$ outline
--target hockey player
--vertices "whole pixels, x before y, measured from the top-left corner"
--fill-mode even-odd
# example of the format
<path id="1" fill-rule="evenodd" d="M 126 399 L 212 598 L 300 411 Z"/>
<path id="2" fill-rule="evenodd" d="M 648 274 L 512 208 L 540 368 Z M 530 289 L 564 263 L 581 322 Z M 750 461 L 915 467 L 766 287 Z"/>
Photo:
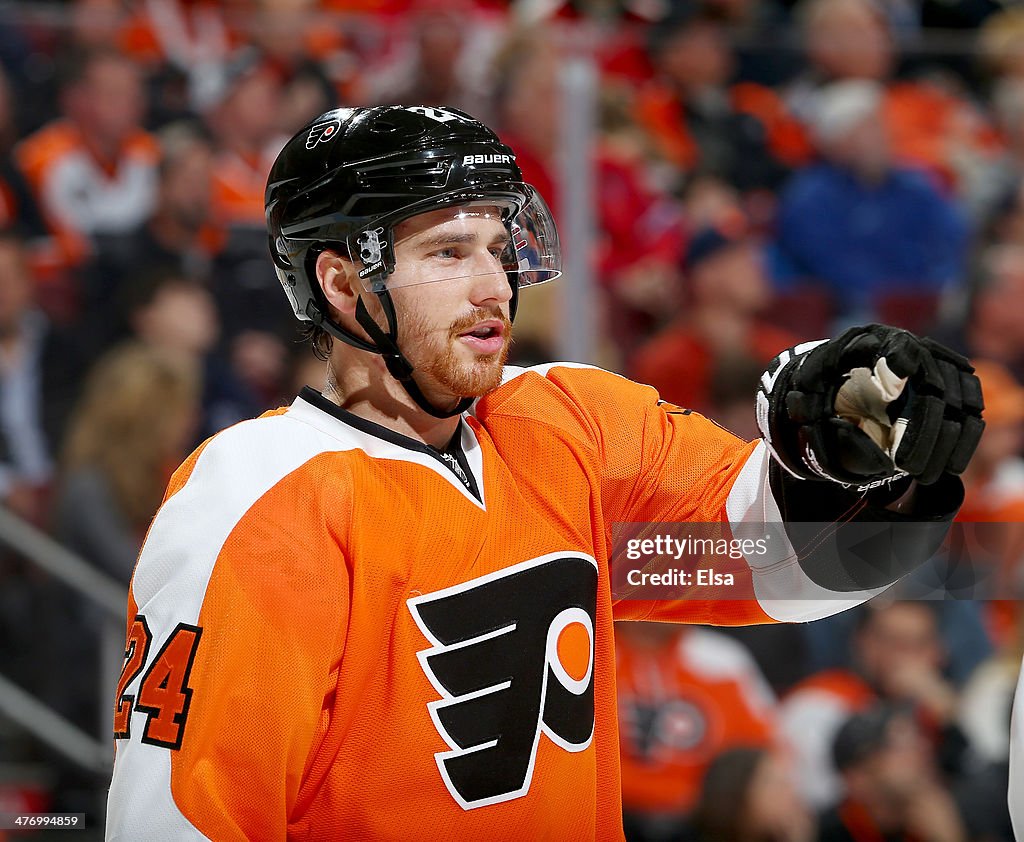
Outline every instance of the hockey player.
<path id="1" fill-rule="evenodd" d="M 125 662 L 115 701 L 116 762 L 109 797 L 108 840 L 581 840 L 622 838 L 612 624 L 617 618 L 731 624 L 816 619 L 868 599 L 927 557 L 962 501 L 959 479 L 980 434 L 981 393 L 966 361 L 928 340 L 876 325 L 783 353 L 764 376 L 756 404 L 764 439 L 746 443 L 697 414 L 660 401 L 654 390 L 593 367 L 561 363 L 520 370 L 505 364 L 520 289 L 560 274 L 558 236 L 544 201 L 521 177 L 513 151 L 469 115 L 441 107 L 392 107 L 332 110 L 311 123 L 286 145 L 271 171 L 265 198 L 271 255 L 289 302 L 330 364 L 325 390 L 305 389 L 290 406 L 235 426 L 208 440 L 176 473 L 142 550 L 130 591 Z M 843 526 L 791 538 L 736 563 L 736 598 L 628 599 L 613 588 L 614 523 L 717 523 L 726 528 L 783 520 L 899 524 L 903 538 L 865 564 L 843 548 Z"/>

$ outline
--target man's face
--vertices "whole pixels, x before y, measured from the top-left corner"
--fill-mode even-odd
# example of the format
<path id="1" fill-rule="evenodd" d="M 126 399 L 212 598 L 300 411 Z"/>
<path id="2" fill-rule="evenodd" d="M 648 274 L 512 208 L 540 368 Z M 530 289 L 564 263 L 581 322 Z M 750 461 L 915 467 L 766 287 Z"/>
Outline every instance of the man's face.
<path id="1" fill-rule="evenodd" d="M 893 46 L 883 18 L 870 4 L 861 0 L 846 0 L 846 2 L 831 2 L 818 16 L 809 28 L 807 50 L 811 63 L 831 77 L 841 79 L 853 78 L 881 80 L 888 76 L 894 60 Z"/>
<path id="2" fill-rule="evenodd" d="M 869 779 L 868 789 L 872 794 L 872 800 L 878 799 L 896 807 L 903 805 L 934 777 L 934 766 L 928 743 L 911 716 L 899 716 L 888 725 L 883 746 L 879 748 L 865 761 L 863 771 Z"/>
<path id="3" fill-rule="evenodd" d="M 112 57 L 96 61 L 91 67 L 77 90 L 78 118 L 85 123 L 86 128 L 105 142 L 118 143 L 141 124 L 145 103 L 142 83 L 138 70 L 129 62 Z"/>
<path id="4" fill-rule="evenodd" d="M 941 669 L 944 656 L 934 614 L 925 606 L 911 602 L 898 602 L 877 611 L 861 630 L 857 639 L 857 657 L 868 679 L 887 695 L 899 698 L 903 695 L 902 687 L 908 673 L 922 670 L 937 671 Z"/>
<path id="5" fill-rule="evenodd" d="M 218 131 L 225 143 L 233 147 L 238 145 L 259 148 L 271 141 L 277 133 L 283 87 L 279 79 L 269 68 L 261 67 L 251 71 L 241 79 L 237 80 L 221 107 L 216 123 Z"/>
<path id="6" fill-rule="evenodd" d="M 694 271 L 694 286 L 704 301 L 724 303 L 746 315 L 757 313 L 767 305 L 771 294 L 763 268 L 760 251 L 752 241 L 739 241 L 724 248 L 697 266 Z"/>
<path id="7" fill-rule="evenodd" d="M 451 208 L 420 215 L 395 226 L 396 270 L 388 281 L 398 318 L 399 346 L 419 374 L 420 387 L 436 398 L 478 397 L 499 386 L 511 339 L 509 307 L 512 291 L 500 259 L 509 239 L 497 208 Z M 371 312 L 376 313 L 376 296 L 368 295 Z"/>
<path id="8" fill-rule="evenodd" d="M 152 302 L 135 315 L 134 327 L 142 339 L 159 347 L 192 355 L 201 355 L 209 351 L 218 338 L 220 328 L 212 296 L 203 288 L 193 284 L 184 282 L 168 284 L 157 293 Z"/>
<path id="9" fill-rule="evenodd" d="M 674 35 L 662 51 L 659 61 L 662 71 L 688 92 L 717 87 L 728 81 L 733 69 L 733 60 L 721 26 L 710 21 L 697 21 Z"/>
<path id="10" fill-rule="evenodd" d="M 214 162 L 212 150 L 204 143 L 196 142 L 172 164 L 168 167 L 161 180 L 160 191 L 161 209 L 188 230 L 199 230 L 210 217 Z"/>

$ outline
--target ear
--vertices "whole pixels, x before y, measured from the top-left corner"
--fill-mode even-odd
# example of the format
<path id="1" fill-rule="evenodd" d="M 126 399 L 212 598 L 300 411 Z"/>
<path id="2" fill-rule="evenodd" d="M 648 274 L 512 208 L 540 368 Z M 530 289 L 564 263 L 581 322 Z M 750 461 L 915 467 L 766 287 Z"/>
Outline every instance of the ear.
<path id="1" fill-rule="evenodd" d="M 361 289 L 355 275 L 353 264 L 333 251 L 328 250 L 321 253 L 317 258 L 316 267 L 317 280 L 326 299 L 332 308 L 343 314 L 354 314 Z"/>

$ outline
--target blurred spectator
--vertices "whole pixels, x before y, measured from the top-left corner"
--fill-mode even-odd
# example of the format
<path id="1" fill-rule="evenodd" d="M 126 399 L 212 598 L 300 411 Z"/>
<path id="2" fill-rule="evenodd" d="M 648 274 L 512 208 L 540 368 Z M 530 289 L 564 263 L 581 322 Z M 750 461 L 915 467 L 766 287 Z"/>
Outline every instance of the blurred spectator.
<path id="1" fill-rule="evenodd" d="M 117 47 L 145 68 L 150 76 L 152 116 L 156 126 L 203 111 L 208 106 L 211 87 L 216 90 L 222 69 L 234 51 L 247 41 L 244 28 L 252 25 L 252 0 L 139 0 L 130 4 L 131 14 L 121 27 L 117 39 Z"/>
<path id="2" fill-rule="evenodd" d="M 152 347 L 126 343 L 104 356 L 90 373 L 69 429 L 54 506 L 55 533 L 72 549 L 127 586 L 146 529 L 161 500 L 172 471 L 188 452 L 193 440 L 198 409 L 198 385 L 196 373 L 183 358 Z"/>
<path id="3" fill-rule="evenodd" d="M 198 406 L 195 373 L 180 359 L 139 345 L 123 345 L 103 357 L 91 371 L 69 428 L 53 510 L 53 529 L 58 539 L 98 568 L 127 587 L 143 539 L 173 471 L 191 447 Z M 99 719 L 100 617 L 92 606 L 67 588 L 54 585 L 47 606 L 62 617 L 63 632 L 55 642 L 60 671 L 52 671 L 48 701 L 60 712 L 90 733 Z"/>
<path id="4" fill-rule="evenodd" d="M 780 730 L 797 751 L 801 791 L 816 809 L 833 805 L 840 793 L 840 783 L 832 770 L 828 747 L 843 722 L 853 713 L 863 711 L 879 699 L 911 705 L 932 735 L 944 768 L 953 773 L 961 772 L 971 760 L 966 739 L 956 724 L 958 693 L 942 673 L 947 654 L 939 631 L 937 609 L 930 603 L 919 601 L 900 601 L 885 605 L 870 604 L 859 616 L 860 622 L 853 641 L 853 669 L 832 669 L 812 676 L 794 687 L 783 699 L 780 708 Z"/>
<path id="5" fill-rule="evenodd" d="M 686 188 L 681 197 L 686 222 L 695 231 L 715 227 L 724 223 L 729 224 L 735 220 L 743 218 L 744 211 L 740 194 L 733 185 L 722 179 L 711 175 L 697 174 L 688 180 Z"/>
<path id="6" fill-rule="evenodd" d="M 798 122 L 788 114 L 783 103 L 771 89 L 750 82 L 730 85 L 735 61 L 723 27 L 715 17 L 694 9 L 652 29 L 652 57 L 657 70 L 656 81 L 639 95 L 637 118 L 653 137 L 661 155 L 685 173 L 713 174 L 727 181 L 741 191 L 779 187 L 792 166 L 805 162 L 810 151 Z"/>
<path id="7" fill-rule="evenodd" d="M 316 0 L 256 0 L 254 12 L 248 31 L 254 46 L 260 50 L 283 84 L 277 128 L 286 137 L 290 137 L 316 116 L 335 107 L 350 80 L 355 62 L 342 20 L 335 18 L 326 18 L 318 13 Z"/>
<path id="8" fill-rule="evenodd" d="M 477 69 L 489 65 L 493 58 L 497 33 L 482 24 L 471 1 L 416 0 L 393 49 L 390 62 L 365 79 L 360 98 L 367 103 L 384 104 L 449 106 L 464 110 L 486 123 L 491 117 L 487 88 L 492 79 Z"/>
<path id="9" fill-rule="evenodd" d="M 605 91 L 601 102 L 600 133 L 592 147 L 595 178 L 598 252 L 595 256 L 603 298 L 606 332 L 624 357 L 629 354 L 651 325 L 664 316 L 667 297 L 673 290 L 682 235 L 682 220 L 677 206 L 649 183 L 644 139 L 628 119 L 628 107 L 619 98 L 622 89 Z M 561 211 L 561 186 L 554 177 L 561 154 L 561 92 L 559 81 L 564 55 L 550 34 L 528 30 L 516 33 L 503 45 L 496 58 L 496 105 L 502 137 L 517 150 L 517 161 L 527 181 L 534 184 L 547 201 L 557 219 Z M 549 335 L 558 330 L 557 322 L 550 324 Z"/>
<path id="10" fill-rule="evenodd" d="M 1024 394 L 1024 388 L 1003 365 L 987 360 L 974 360 L 974 365 L 984 391 L 986 427 L 977 451 L 964 474 L 966 495 L 957 519 L 968 521 L 1024 521 Z"/>
<path id="11" fill-rule="evenodd" d="M 78 265 L 92 250 L 92 236 L 127 232 L 141 223 L 151 212 L 156 196 L 157 147 L 154 140 L 140 128 L 145 104 L 140 71 L 132 61 L 114 51 L 98 50 L 67 57 L 61 99 L 64 115 L 24 140 L 15 151 L 16 161 L 30 184 L 56 238 L 54 260 L 59 266 Z"/>
<path id="12" fill-rule="evenodd" d="M 968 314 L 960 336 L 955 330 L 948 336 L 952 345 L 970 357 L 994 361 L 1006 366 L 1019 382 L 1024 378 L 1024 322 L 1019 315 L 1024 309 L 1024 239 L 988 247 L 982 254 L 979 263 L 980 272 L 968 306 Z"/>
<path id="13" fill-rule="evenodd" d="M 0 497 L 5 505 L 30 520 L 39 522 L 52 472 L 53 460 L 78 391 L 83 362 L 74 338 L 54 327 L 33 301 L 34 281 L 28 266 L 26 251 L 19 237 L 11 232 L 0 232 Z"/>
<path id="14" fill-rule="evenodd" d="M 1021 661 L 1024 656 L 1024 614 L 1018 610 L 1016 614 L 1016 625 L 997 653 L 980 665 L 964 687 L 958 721 L 981 757 L 991 763 L 1000 764 L 1008 762 L 1010 747 L 1010 722 L 1015 688 L 1021 673 Z"/>
<path id="15" fill-rule="evenodd" d="M 214 302 L 207 288 L 187 275 L 166 268 L 156 270 L 136 279 L 125 299 L 127 319 L 135 337 L 147 346 L 181 361 L 195 372 L 200 388 L 200 413 L 196 420 L 194 432 L 197 443 L 230 425 L 259 414 L 263 407 L 222 355 L 215 352 L 220 327 Z"/>
<path id="16" fill-rule="evenodd" d="M 758 316 L 770 302 L 771 289 L 764 272 L 759 244 L 745 233 L 740 224 L 732 227 L 707 228 L 693 236 L 686 253 L 687 298 L 677 319 L 637 351 L 630 369 L 633 377 L 656 388 L 663 399 L 707 414 L 711 407 L 712 376 L 719 361 L 738 356 L 748 356 L 765 364 L 784 349 L 797 344 L 798 338 L 766 323 Z"/>
<path id="17" fill-rule="evenodd" d="M 990 157 L 999 151 L 999 139 L 982 112 L 964 96 L 962 82 L 946 72 L 933 70 L 913 80 L 892 80 L 898 61 L 892 30 L 884 15 L 894 4 L 882 5 L 866 0 L 806 0 L 799 6 L 808 70 L 792 84 L 785 98 L 797 114 L 814 124 L 817 92 L 824 86 L 837 81 L 871 81 L 880 85 L 881 100 L 879 118 L 891 140 L 894 156 L 901 162 L 927 168 L 949 185 L 960 185 L 968 193 L 976 159 Z"/>
<path id="18" fill-rule="evenodd" d="M 259 228 L 262 233 L 264 224 L 263 194 L 270 165 L 286 139 L 281 133 L 279 123 L 282 104 L 282 85 L 278 74 L 259 51 L 250 48 L 238 52 L 212 79 L 206 107 L 206 118 L 216 140 L 217 158 L 214 179 L 214 200 L 218 219 L 228 227 Z"/>
<path id="19" fill-rule="evenodd" d="M 287 356 L 285 342 L 296 336 L 295 322 L 280 304 L 280 285 L 266 259 L 267 247 L 263 203 L 264 190 L 269 167 L 285 139 L 279 128 L 283 90 L 279 72 L 257 51 L 251 48 L 238 53 L 225 69 L 215 104 L 206 117 L 214 132 L 216 150 L 213 183 L 213 204 L 215 219 L 226 228 L 226 239 L 214 264 L 211 281 L 231 364 L 263 402 L 279 394 Z"/>
<path id="20" fill-rule="evenodd" d="M 1024 80 L 1024 14 L 1019 7 L 1010 6 L 987 18 L 977 33 L 977 47 L 980 58 L 989 74 L 995 78 L 995 87 L 999 86 L 1001 82 L 1012 82 Z"/>
<path id="21" fill-rule="evenodd" d="M 604 331 L 626 360 L 652 330 L 664 325 L 667 315 L 677 310 L 681 285 L 681 257 L 685 240 L 685 219 L 679 203 L 665 192 L 653 188 L 650 141 L 630 117 L 631 93 L 622 87 L 604 85 L 599 102 L 600 132 L 596 151 L 597 211 L 599 227 L 596 258 L 600 281 L 605 293 Z"/>
<path id="22" fill-rule="evenodd" d="M 279 127 L 284 135 L 290 136 L 296 133 L 316 116 L 340 105 L 337 95 L 332 85 L 323 73 L 319 65 L 311 61 L 306 61 L 292 68 L 286 77 L 282 97 L 282 111 L 279 121 Z"/>
<path id="23" fill-rule="evenodd" d="M 18 139 L 18 128 L 16 116 L 16 96 L 9 83 L 7 75 L 0 64 L 0 229 L 15 229 L 28 240 L 42 238 L 47 234 L 47 228 L 34 197 L 22 173 L 15 164 L 12 153 Z"/>
<path id="24" fill-rule="evenodd" d="M 975 369 L 982 384 L 985 402 L 984 415 L 986 426 L 977 450 L 964 475 L 965 499 L 957 518 L 961 526 L 970 575 L 982 581 L 974 595 L 976 599 L 984 599 L 992 636 L 1004 644 L 1014 638 L 1017 618 L 1021 613 L 1018 602 L 1024 593 L 1024 405 L 1024 388 L 1002 364 L 986 360 L 974 360 Z"/>
<path id="25" fill-rule="evenodd" d="M 968 231 L 959 210 L 918 173 L 895 164 L 884 125 L 878 121 L 881 93 L 877 83 L 850 80 L 825 87 L 818 95 L 813 131 L 824 160 L 798 173 L 788 185 L 780 203 L 777 242 L 781 260 L 778 274 L 784 283 L 796 279 L 815 280 L 831 292 L 838 309 L 839 326 L 870 321 L 885 321 L 921 331 L 933 320 L 941 293 L 962 282 Z"/>
<path id="26" fill-rule="evenodd" d="M 760 746 L 771 743 L 775 699 L 751 657 L 740 644 L 714 631 L 663 624 L 630 622 L 616 624 L 616 667 L 620 724 L 623 805 L 628 839 L 657 841 L 678 834 L 696 803 L 701 779 L 709 761 L 721 750 L 739 745 Z"/>
<path id="27" fill-rule="evenodd" d="M 526 181 L 534 185 L 550 206 L 557 221 L 559 217 L 560 199 L 558 186 L 555 181 L 560 127 L 560 100 L 559 75 L 563 56 L 551 34 L 538 30 L 526 29 L 510 33 L 495 55 L 493 73 L 496 83 L 494 102 L 497 123 L 503 140 L 517 150 L 517 160 Z"/>
<path id="28" fill-rule="evenodd" d="M 977 47 L 981 68 L 987 78 L 991 119 L 1002 138 L 1002 147 L 995 156 L 960 156 L 965 165 L 973 165 L 974 175 L 971 192 L 964 197 L 970 200 L 972 215 L 986 225 L 994 213 L 997 217 L 1009 209 L 1024 172 L 1024 51 L 1024 12 L 1019 8 L 1010 7 L 991 16 L 978 33 Z"/>
<path id="29" fill-rule="evenodd" d="M 781 752 L 760 748 L 733 748 L 720 753 L 710 764 L 704 777 L 700 798 L 695 811 L 693 839 L 698 842 L 810 842 L 816 839 L 814 818 L 801 798 L 792 781 L 792 771 L 787 759 Z"/>
<path id="30" fill-rule="evenodd" d="M 806 120 L 814 117 L 816 92 L 823 86 L 835 81 L 858 80 L 884 82 L 895 69 L 896 57 L 892 37 L 880 8 L 865 0 L 805 0 L 798 9 L 805 53 L 808 65 L 803 75 L 792 83 L 786 97 L 798 114 Z"/>
<path id="31" fill-rule="evenodd" d="M 716 359 L 711 371 L 708 393 L 708 415 L 719 424 L 747 441 L 752 441 L 760 435 L 756 421 L 755 410 L 750 401 L 750 395 L 756 394 L 761 376 L 765 369 L 765 361 L 742 352 L 720 356 Z M 778 630 L 787 635 L 794 630 L 780 623 Z M 791 661 L 789 666 L 796 666 Z M 789 650 L 795 654 L 795 649 Z"/>
<path id="32" fill-rule="evenodd" d="M 730 41 L 733 45 L 736 57 L 738 79 L 757 82 L 774 88 L 795 75 L 802 68 L 802 58 L 797 45 L 790 36 L 791 25 L 789 11 L 791 0 L 705 0 L 701 3 L 709 15 L 720 20 L 726 25 Z"/>
<path id="33" fill-rule="evenodd" d="M 128 18 L 127 4 L 121 0 L 71 0 L 69 7 L 69 20 L 67 46 L 73 49 L 97 50 L 117 50 L 120 34 Z"/>
<path id="34" fill-rule="evenodd" d="M 835 766 L 842 776 L 847 795 L 840 805 L 822 817 L 819 842 L 855 842 L 866 839 L 912 839 L 930 842 L 967 842 L 968 836 L 955 800 L 943 782 L 927 739 L 912 715 L 896 707 L 881 705 L 853 715 L 836 734 L 832 749 Z"/>
<path id="35" fill-rule="evenodd" d="M 159 271 L 169 271 L 195 278 L 210 280 L 213 255 L 222 244 L 220 230 L 214 226 L 212 216 L 212 182 L 214 163 L 211 142 L 197 130 L 187 123 L 166 127 L 159 135 L 160 147 L 159 179 L 156 205 L 151 216 L 142 224 L 126 234 L 97 238 L 97 256 L 83 269 L 83 297 L 82 320 L 91 325 L 92 354 L 96 355 L 128 335 L 129 329 L 123 309 L 123 300 L 131 294 L 127 287 L 142 277 Z"/>

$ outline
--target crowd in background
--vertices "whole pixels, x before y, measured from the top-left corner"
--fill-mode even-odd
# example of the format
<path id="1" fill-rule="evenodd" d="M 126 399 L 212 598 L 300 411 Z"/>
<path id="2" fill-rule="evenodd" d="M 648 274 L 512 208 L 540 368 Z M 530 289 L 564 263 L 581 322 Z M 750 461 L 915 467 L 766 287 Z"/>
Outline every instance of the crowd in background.
<path id="1" fill-rule="evenodd" d="M 560 219 L 561 77 L 567 59 L 583 54 L 595 60 L 601 79 L 594 144 L 596 250 L 589 257 L 600 322 L 599 363 L 657 387 L 665 399 L 709 415 L 744 437 L 754 437 L 753 392 L 763 365 L 784 347 L 872 320 L 928 332 L 976 360 L 986 393 L 988 427 L 968 475 L 962 529 L 943 566 L 917 575 L 907 595 L 808 626 L 725 630 L 623 624 L 617 632 L 624 802 L 630 840 L 1003 842 L 1012 839 L 1004 804 L 1010 703 L 1024 639 L 1024 461 L 1024 9 L 985 0 L 422 0 L 77 0 L 0 6 L 0 501 L 124 584 L 171 472 L 199 442 L 226 426 L 291 400 L 303 383 L 321 387 L 325 371 L 304 345 L 269 262 L 262 203 L 267 170 L 284 141 L 314 116 L 335 106 L 396 103 L 459 107 L 495 126 Z M 96 609 L 9 552 L 0 557 L 0 670 L 91 734 L 99 720 Z M 0 773 L 0 809 L 27 801 L 71 810 L 106 783 L 68 766 L 0 717 L 0 763 L 56 770 L 35 781 Z M 560 322 L 575 315 L 544 286 L 522 295 L 513 362 L 553 359 Z"/>

